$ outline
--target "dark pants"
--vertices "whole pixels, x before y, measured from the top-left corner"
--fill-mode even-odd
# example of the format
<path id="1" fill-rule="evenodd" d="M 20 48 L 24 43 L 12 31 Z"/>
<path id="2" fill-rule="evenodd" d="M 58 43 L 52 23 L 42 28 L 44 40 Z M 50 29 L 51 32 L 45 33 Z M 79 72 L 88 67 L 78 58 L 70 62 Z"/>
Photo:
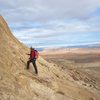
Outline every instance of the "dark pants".
<path id="1" fill-rule="evenodd" d="M 38 74 L 38 72 L 36 64 L 36 60 L 32 59 L 34 60 L 31 60 L 27 61 L 27 69 L 29 69 L 29 64 L 32 63 L 34 67 L 36 74 Z"/>

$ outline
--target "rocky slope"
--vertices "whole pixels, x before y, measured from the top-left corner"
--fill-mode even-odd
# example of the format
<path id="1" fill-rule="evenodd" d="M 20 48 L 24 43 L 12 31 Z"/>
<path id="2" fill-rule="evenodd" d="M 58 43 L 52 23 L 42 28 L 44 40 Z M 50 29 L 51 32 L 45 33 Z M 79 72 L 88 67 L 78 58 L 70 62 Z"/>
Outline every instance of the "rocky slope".
<path id="1" fill-rule="evenodd" d="M 14 37 L 9 29 L 7 24 L 2 17 L 1 15 L 0 17 L 0 100 L 100 100 L 100 92 L 95 90 L 94 88 L 87 87 L 82 85 L 81 82 L 82 81 L 76 82 L 73 78 L 76 72 L 76 71 L 63 70 L 55 64 L 49 63 L 42 58 L 40 56 L 39 59 L 37 61 L 38 71 L 39 69 L 39 74 L 37 77 L 34 73 L 34 69 L 32 69 L 32 65 L 29 71 L 25 69 L 26 67 L 26 63 L 28 58 L 26 54 L 27 53 L 29 52 L 29 49 L 21 43 Z"/>

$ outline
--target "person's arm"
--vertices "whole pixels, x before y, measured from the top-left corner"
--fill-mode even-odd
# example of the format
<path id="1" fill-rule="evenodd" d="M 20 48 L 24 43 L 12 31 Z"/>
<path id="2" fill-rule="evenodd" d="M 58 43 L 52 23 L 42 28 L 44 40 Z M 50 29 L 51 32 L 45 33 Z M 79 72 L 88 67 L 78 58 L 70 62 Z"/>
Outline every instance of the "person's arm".
<path id="1" fill-rule="evenodd" d="M 31 54 L 27 54 L 25 55 L 29 55 Z"/>

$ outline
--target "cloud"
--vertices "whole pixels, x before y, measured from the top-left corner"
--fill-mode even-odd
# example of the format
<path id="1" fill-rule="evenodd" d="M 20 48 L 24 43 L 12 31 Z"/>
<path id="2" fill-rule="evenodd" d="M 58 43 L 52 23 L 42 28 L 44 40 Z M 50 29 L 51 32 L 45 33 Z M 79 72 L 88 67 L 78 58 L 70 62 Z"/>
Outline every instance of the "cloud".
<path id="1" fill-rule="evenodd" d="M 50 37 L 48 38 L 56 37 L 60 35 L 67 34 L 73 34 L 82 33 L 80 34 L 91 32 L 100 32 L 100 25 L 98 21 L 99 19 L 100 21 L 100 17 L 93 17 L 88 20 L 84 22 L 84 21 L 77 20 L 73 20 L 68 22 L 59 22 L 61 21 L 57 22 L 59 21 L 49 24 L 51 23 L 45 24 L 47 25 L 43 27 L 42 25 L 39 25 L 39 27 L 37 26 L 38 27 L 33 27 L 29 26 L 31 27 L 28 26 L 28 28 L 24 28 L 24 30 L 22 27 L 22 30 L 18 30 L 17 28 L 16 32 L 14 29 L 14 33 L 17 35 L 20 34 L 24 36 L 34 38 L 38 38 L 36 39 L 40 38 L 44 39 Z M 23 25 L 22 26 L 23 28 Z"/>
<path id="2" fill-rule="evenodd" d="M 62 29 L 67 31 L 72 30 L 72 31 L 77 28 L 77 30 L 82 30 L 83 28 L 83 32 L 86 27 L 90 27 L 90 25 L 88 26 L 90 19 L 93 25 L 95 23 L 95 25 L 98 24 L 94 22 L 93 21 L 98 19 L 99 21 L 99 18 L 95 18 L 99 15 L 96 14 L 100 12 L 100 1 L 98 0 L 82 0 L 84 1 L 76 0 L 40 0 L 25 0 L 27 1 L 21 0 L 17 0 L 17 2 L 14 0 L 9 0 L 9 3 L 8 0 L 0 0 L 0 12 L 7 21 L 9 25 L 10 25 L 12 29 L 18 29 L 19 31 L 19 28 L 22 29 L 38 27 L 40 28 L 42 27 L 47 28 L 47 27 L 52 28 L 52 29 L 54 32 L 53 28 L 57 28 L 56 32 L 57 31 L 59 27 L 59 31 L 61 30 L 62 32 Z M 88 24 L 84 23 L 86 24 L 82 23 L 85 21 L 86 23 L 88 20 Z M 94 19 L 94 17 L 93 15 L 96 15 Z M 77 23 L 77 21 L 80 22 L 80 23 Z M 76 20 L 76 24 L 75 21 L 72 20 Z M 80 26 L 78 25 L 80 24 Z M 51 31 L 50 29 L 49 31 Z M 69 24 L 66 24 L 67 23 Z M 40 24 L 40 27 L 39 26 Z"/>
<path id="3" fill-rule="evenodd" d="M 54 20 L 65 20 L 69 18 L 69 19 L 72 18 L 84 19 L 89 17 L 89 15 L 93 12 L 99 7 L 100 7 L 100 1 L 98 0 L 82 0 L 84 1 L 76 0 L 46 0 L 17 0 L 17 2 L 14 0 L 9 0 L 9 3 L 8 0 L 0 0 L 0 5 L 1 11 L 0 9 L 1 14 L 5 16 L 5 17 L 8 21 L 9 22 L 17 22 L 15 23 L 20 22 L 18 23 L 25 22 L 42 22 L 42 23 Z"/>
<path id="4" fill-rule="evenodd" d="M 48 40 L 49 42 L 53 41 L 52 45 L 53 44 L 55 43 L 54 40 L 62 41 L 67 44 L 67 40 L 71 42 L 70 38 L 73 37 L 73 41 L 76 41 L 78 36 L 80 37 L 87 34 L 88 33 L 94 34 L 98 32 L 99 34 L 100 30 L 100 0 L 57 0 L 16 0 L 18 1 L 12 0 L 0 0 L 0 13 L 6 20 L 13 32 L 16 37 L 27 44 L 29 44 L 31 41 L 34 45 L 34 43 L 38 45 L 41 44 L 48 45 L 44 43 L 47 42 L 49 45 Z M 74 38 L 76 35 L 76 40 L 74 40 Z M 86 37 L 88 41 L 88 39 L 90 37 Z M 64 37 L 64 41 L 63 39 Z"/>

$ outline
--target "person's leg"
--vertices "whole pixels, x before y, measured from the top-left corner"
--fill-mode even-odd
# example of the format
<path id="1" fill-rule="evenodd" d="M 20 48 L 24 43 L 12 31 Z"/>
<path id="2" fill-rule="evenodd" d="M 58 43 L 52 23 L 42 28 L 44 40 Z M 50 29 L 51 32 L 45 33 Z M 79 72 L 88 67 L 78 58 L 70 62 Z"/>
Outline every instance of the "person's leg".
<path id="1" fill-rule="evenodd" d="M 36 74 L 38 74 L 37 66 L 36 65 L 36 61 L 34 61 L 36 60 L 32 61 Z"/>
<path id="2" fill-rule="evenodd" d="M 29 61 L 31 60 L 27 61 L 27 69 L 29 69 L 29 65 L 31 61 Z"/>

